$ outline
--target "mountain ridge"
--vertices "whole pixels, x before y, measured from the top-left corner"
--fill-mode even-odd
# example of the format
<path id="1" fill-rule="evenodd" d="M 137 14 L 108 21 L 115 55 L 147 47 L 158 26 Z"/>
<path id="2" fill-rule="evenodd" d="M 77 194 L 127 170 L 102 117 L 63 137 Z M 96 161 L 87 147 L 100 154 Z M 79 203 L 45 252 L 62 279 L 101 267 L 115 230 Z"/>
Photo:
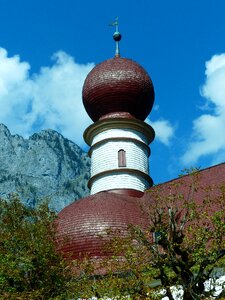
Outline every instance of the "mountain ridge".
<path id="1" fill-rule="evenodd" d="M 4 124 L 0 124 L 0 197 L 4 198 L 12 193 L 16 193 L 21 198 L 22 202 L 32 206 L 36 205 L 45 199 L 48 199 L 50 207 L 58 211 L 75 200 L 87 196 L 89 192 L 87 184 L 90 174 L 90 159 L 87 154 L 77 145 L 71 141 L 63 137 L 63 135 L 52 129 L 43 130 L 39 133 L 35 133 L 26 139 L 17 134 L 12 135 L 9 129 Z"/>

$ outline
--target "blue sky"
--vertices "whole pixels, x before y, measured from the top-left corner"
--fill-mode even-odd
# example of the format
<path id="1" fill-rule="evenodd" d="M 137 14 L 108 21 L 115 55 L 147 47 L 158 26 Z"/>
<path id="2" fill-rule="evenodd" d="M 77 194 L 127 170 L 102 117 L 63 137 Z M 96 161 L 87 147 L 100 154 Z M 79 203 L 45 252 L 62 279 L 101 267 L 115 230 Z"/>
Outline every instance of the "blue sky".
<path id="1" fill-rule="evenodd" d="M 152 78 L 156 93 L 155 106 L 148 119 L 156 131 L 157 137 L 151 146 L 150 173 L 155 183 L 163 182 L 177 177 L 182 169 L 192 167 L 204 168 L 225 161 L 225 20 L 224 16 L 225 0 L 191 0 L 187 1 L 177 0 L 123 0 L 117 1 L 89 0 L 0 0 L 0 122 L 6 124 L 13 134 L 17 133 L 27 137 L 34 132 L 49 128 L 57 130 L 87 150 L 82 139 L 82 132 L 90 122 L 82 106 L 81 91 L 83 82 L 87 74 L 95 64 L 113 56 L 115 47 L 112 37 L 114 29 L 107 25 L 119 16 L 119 29 L 123 36 L 120 46 L 122 57 L 132 58 L 143 66 Z"/>

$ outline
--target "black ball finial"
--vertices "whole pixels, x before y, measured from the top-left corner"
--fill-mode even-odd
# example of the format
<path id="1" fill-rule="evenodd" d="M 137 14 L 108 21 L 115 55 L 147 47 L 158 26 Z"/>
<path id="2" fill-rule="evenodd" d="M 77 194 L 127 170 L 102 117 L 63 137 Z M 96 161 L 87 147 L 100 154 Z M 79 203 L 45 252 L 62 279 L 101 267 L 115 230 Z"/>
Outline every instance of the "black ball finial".
<path id="1" fill-rule="evenodd" d="M 113 37 L 114 41 L 119 42 L 121 40 L 122 36 L 120 33 L 121 32 L 116 31 L 113 35 Z"/>

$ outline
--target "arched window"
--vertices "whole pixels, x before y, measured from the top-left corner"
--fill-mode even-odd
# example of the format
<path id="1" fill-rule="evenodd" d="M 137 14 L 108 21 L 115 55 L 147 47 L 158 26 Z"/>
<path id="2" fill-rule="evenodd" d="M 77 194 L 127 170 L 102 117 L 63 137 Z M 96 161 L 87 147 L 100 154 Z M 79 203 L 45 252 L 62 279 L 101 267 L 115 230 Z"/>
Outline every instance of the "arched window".
<path id="1" fill-rule="evenodd" d="M 118 152 L 118 167 L 126 167 L 126 151 L 122 149 L 121 148 Z"/>

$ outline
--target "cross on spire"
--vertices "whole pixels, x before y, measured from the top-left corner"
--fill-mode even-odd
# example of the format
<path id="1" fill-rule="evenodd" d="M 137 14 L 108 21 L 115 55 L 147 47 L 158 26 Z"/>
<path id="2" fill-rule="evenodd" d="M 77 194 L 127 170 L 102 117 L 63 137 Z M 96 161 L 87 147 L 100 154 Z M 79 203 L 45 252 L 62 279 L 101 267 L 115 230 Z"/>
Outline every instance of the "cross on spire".
<path id="1" fill-rule="evenodd" d="M 116 57 L 120 57 L 119 42 L 121 40 L 122 36 L 118 30 L 119 25 L 118 18 L 117 16 L 115 20 L 115 21 L 109 24 L 111 26 L 117 27 L 116 28 L 116 30 L 113 35 L 113 39 L 115 40 L 116 44 L 115 58 Z"/>

